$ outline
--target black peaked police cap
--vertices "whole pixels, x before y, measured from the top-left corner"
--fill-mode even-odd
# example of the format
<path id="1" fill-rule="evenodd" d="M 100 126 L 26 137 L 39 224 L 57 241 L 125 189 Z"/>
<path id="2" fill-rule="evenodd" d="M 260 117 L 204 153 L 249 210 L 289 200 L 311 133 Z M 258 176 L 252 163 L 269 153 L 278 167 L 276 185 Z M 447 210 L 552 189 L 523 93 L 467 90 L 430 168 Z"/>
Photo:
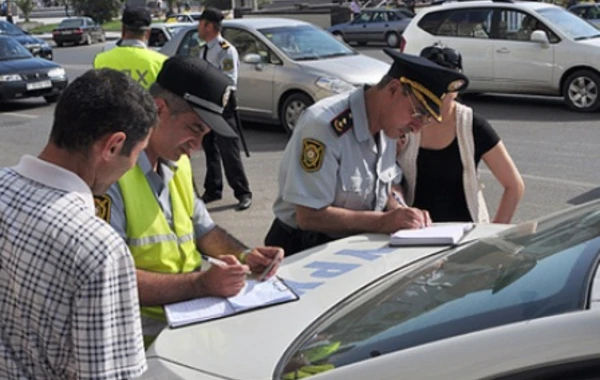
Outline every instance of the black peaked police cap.
<path id="1" fill-rule="evenodd" d="M 432 62 L 427 59 L 422 57 L 405 54 L 392 49 L 387 48 L 383 51 L 394 60 L 390 69 L 387 74 L 392 77 L 397 79 L 402 83 L 407 85 L 418 100 L 432 117 L 439 122 L 442 120 L 440 110 L 442 103 L 441 99 L 444 93 L 460 91 L 468 86 L 468 78 L 460 72 L 443 67 Z"/>
<path id="2" fill-rule="evenodd" d="M 152 22 L 152 18 L 150 12 L 146 8 L 142 7 L 132 7 L 134 8 L 127 7 L 124 11 L 122 17 L 122 23 L 128 30 L 136 31 L 149 30 Z"/>
<path id="3" fill-rule="evenodd" d="M 212 7 L 206 7 L 200 16 L 199 20 L 206 20 L 210 22 L 216 23 L 220 23 L 224 18 L 223 14 L 222 13 L 219 9 Z"/>
<path id="4" fill-rule="evenodd" d="M 200 117 L 214 132 L 226 137 L 237 137 L 237 133 L 225 120 L 222 115 L 224 109 L 228 102 L 233 89 L 230 78 L 208 62 L 198 57 L 189 57 L 175 56 L 165 61 L 156 81 L 162 87 L 185 99 L 193 107 Z"/>

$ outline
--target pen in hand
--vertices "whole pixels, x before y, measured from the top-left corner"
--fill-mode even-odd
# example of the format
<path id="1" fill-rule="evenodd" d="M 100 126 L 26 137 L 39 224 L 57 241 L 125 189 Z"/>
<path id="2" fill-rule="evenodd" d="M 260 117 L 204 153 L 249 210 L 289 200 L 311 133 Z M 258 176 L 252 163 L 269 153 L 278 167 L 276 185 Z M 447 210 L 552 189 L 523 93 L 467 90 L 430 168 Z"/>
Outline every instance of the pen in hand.
<path id="1" fill-rule="evenodd" d="M 201 255 L 203 260 L 205 260 L 212 265 L 223 267 L 226 267 L 230 265 L 228 264 L 223 261 L 216 258 L 211 257 L 206 255 Z M 248 275 L 252 274 L 251 271 L 247 270 L 246 269 L 245 274 Z"/>

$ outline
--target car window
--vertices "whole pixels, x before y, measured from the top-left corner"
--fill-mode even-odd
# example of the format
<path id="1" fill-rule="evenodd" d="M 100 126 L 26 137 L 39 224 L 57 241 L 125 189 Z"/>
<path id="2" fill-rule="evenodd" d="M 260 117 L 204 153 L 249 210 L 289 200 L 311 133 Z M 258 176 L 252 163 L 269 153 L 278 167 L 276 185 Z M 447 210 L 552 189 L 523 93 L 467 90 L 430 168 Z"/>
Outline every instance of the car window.
<path id="1" fill-rule="evenodd" d="M 311 25 L 284 26 L 283 27 L 259 29 L 258 32 L 262 34 L 274 44 L 285 55 L 294 60 L 314 60 L 353 55 L 359 54 L 339 41 L 329 33 Z"/>
<path id="2" fill-rule="evenodd" d="M 330 369 L 351 364 L 377 356 L 460 335 L 504 325 L 580 310 L 588 307 L 588 295 L 600 253 L 600 212 L 596 207 L 575 209 L 559 218 L 551 218 L 518 226 L 500 235 L 486 238 L 439 254 L 411 267 L 399 270 L 374 283 L 343 302 L 308 328 L 293 346 L 278 368 L 285 374 L 302 371 L 302 367 L 326 366 Z"/>
<path id="3" fill-rule="evenodd" d="M 567 36 L 575 40 L 583 40 L 596 38 L 600 38 L 600 31 L 595 27 L 589 23 L 583 20 L 579 17 L 559 7 L 554 7 L 550 8 L 546 8 L 536 11 L 554 27 Z"/>
<path id="4" fill-rule="evenodd" d="M 27 49 L 26 49 L 19 43 L 15 40 L 11 38 L 0 38 L 0 61 L 4 61 L 17 59 L 28 58 L 33 57 Z"/>
<path id="5" fill-rule="evenodd" d="M 584 16 L 588 8 L 586 7 L 578 7 L 570 9 L 571 12 L 581 17 L 585 17 Z"/>
<path id="6" fill-rule="evenodd" d="M 2 21 L 0 21 L 0 35 L 20 35 L 24 34 L 21 29 L 20 29 L 14 25 L 8 22 Z"/>
<path id="7" fill-rule="evenodd" d="M 437 12 L 427 15 L 419 22 L 419 26 L 433 35 L 442 36 L 481 38 L 485 39 L 490 38 L 492 9 L 485 9 L 464 9 L 451 11 Z"/>
<path id="8" fill-rule="evenodd" d="M 83 25 L 83 19 L 65 19 L 59 24 L 59 28 L 77 28 Z"/>
<path id="9" fill-rule="evenodd" d="M 538 19 L 531 15 L 520 11 L 504 9 L 505 10 L 496 10 L 498 19 L 496 24 L 497 28 L 494 32 L 494 38 L 515 41 L 531 41 L 531 36 L 534 30 L 544 30 L 548 36 L 549 30 Z"/>
<path id="10" fill-rule="evenodd" d="M 199 39 L 197 30 L 192 29 L 186 33 L 186 34 L 183 38 L 175 55 L 186 56 L 192 56 L 199 57 L 201 48 L 205 42 Z"/>
<path id="11" fill-rule="evenodd" d="M 352 21 L 352 24 L 362 24 L 370 22 L 371 17 L 373 12 L 364 12 L 362 13 Z"/>
<path id="12" fill-rule="evenodd" d="M 224 28 L 222 33 L 224 38 L 232 44 L 237 50 L 241 61 L 243 57 L 249 54 L 258 54 L 261 58 L 261 62 L 266 63 L 278 63 L 279 60 L 275 57 L 275 59 L 272 59 L 273 55 L 269 48 L 261 41 L 256 37 L 247 31 L 234 28 Z"/>
<path id="13" fill-rule="evenodd" d="M 600 19 L 600 8 L 596 6 L 592 6 L 590 7 L 589 8 L 585 18 L 589 19 Z"/>
<path id="14" fill-rule="evenodd" d="M 148 41 L 148 46 L 153 47 L 161 47 L 168 41 L 167 37 L 163 31 L 164 30 L 158 29 L 151 29 L 150 35 Z"/>
<path id="15" fill-rule="evenodd" d="M 387 12 L 374 12 L 371 23 L 372 22 L 387 22 L 388 20 L 388 16 Z"/>

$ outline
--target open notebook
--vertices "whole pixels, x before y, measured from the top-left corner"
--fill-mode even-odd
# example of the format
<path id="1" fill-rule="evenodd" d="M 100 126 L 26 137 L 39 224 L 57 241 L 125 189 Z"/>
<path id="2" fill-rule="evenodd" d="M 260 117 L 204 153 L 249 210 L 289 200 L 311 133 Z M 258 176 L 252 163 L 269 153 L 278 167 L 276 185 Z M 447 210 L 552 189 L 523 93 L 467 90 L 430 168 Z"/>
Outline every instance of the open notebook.
<path id="1" fill-rule="evenodd" d="M 229 298 L 209 297 L 199 298 L 181 302 L 165 305 L 164 308 L 168 323 L 170 327 L 178 327 L 190 324 L 224 317 L 242 312 L 267 306 L 297 300 L 299 298 L 283 281 L 275 276 L 264 281 L 260 281 L 253 279 L 248 279 L 245 286 L 238 295 Z"/>
<path id="2" fill-rule="evenodd" d="M 436 225 L 419 229 L 400 230 L 392 234 L 390 238 L 390 245 L 395 246 L 412 246 L 419 245 L 423 246 L 432 245 L 451 245 L 459 243 L 465 235 L 473 229 L 475 225 L 472 223 L 460 223 L 458 224 Z"/>

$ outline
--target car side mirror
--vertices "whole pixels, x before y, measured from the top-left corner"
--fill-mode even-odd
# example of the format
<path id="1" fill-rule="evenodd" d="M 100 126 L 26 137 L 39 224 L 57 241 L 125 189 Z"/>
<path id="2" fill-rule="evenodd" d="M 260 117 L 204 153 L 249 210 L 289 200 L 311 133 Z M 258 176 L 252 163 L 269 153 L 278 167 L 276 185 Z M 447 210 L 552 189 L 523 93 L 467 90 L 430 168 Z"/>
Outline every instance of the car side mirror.
<path id="1" fill-rule="evenodd" d="M 251 54 L 247 54 L 243 57 L 243 61 L 244 63 L 253 64 L 257 64 L 262 63 L 262 59 L 260 55 L 259 54 L 249 53 Z"/>
<path id="2" fill-rule="evenodd" d="M 544 31 L 540 30 L 536 30 L 532 32 L 531 36 L 531 40 L 532 42 L 536 42 L 540 44 L 544 47 L 548 47 L 550 43 L 547 35 Z"/>

